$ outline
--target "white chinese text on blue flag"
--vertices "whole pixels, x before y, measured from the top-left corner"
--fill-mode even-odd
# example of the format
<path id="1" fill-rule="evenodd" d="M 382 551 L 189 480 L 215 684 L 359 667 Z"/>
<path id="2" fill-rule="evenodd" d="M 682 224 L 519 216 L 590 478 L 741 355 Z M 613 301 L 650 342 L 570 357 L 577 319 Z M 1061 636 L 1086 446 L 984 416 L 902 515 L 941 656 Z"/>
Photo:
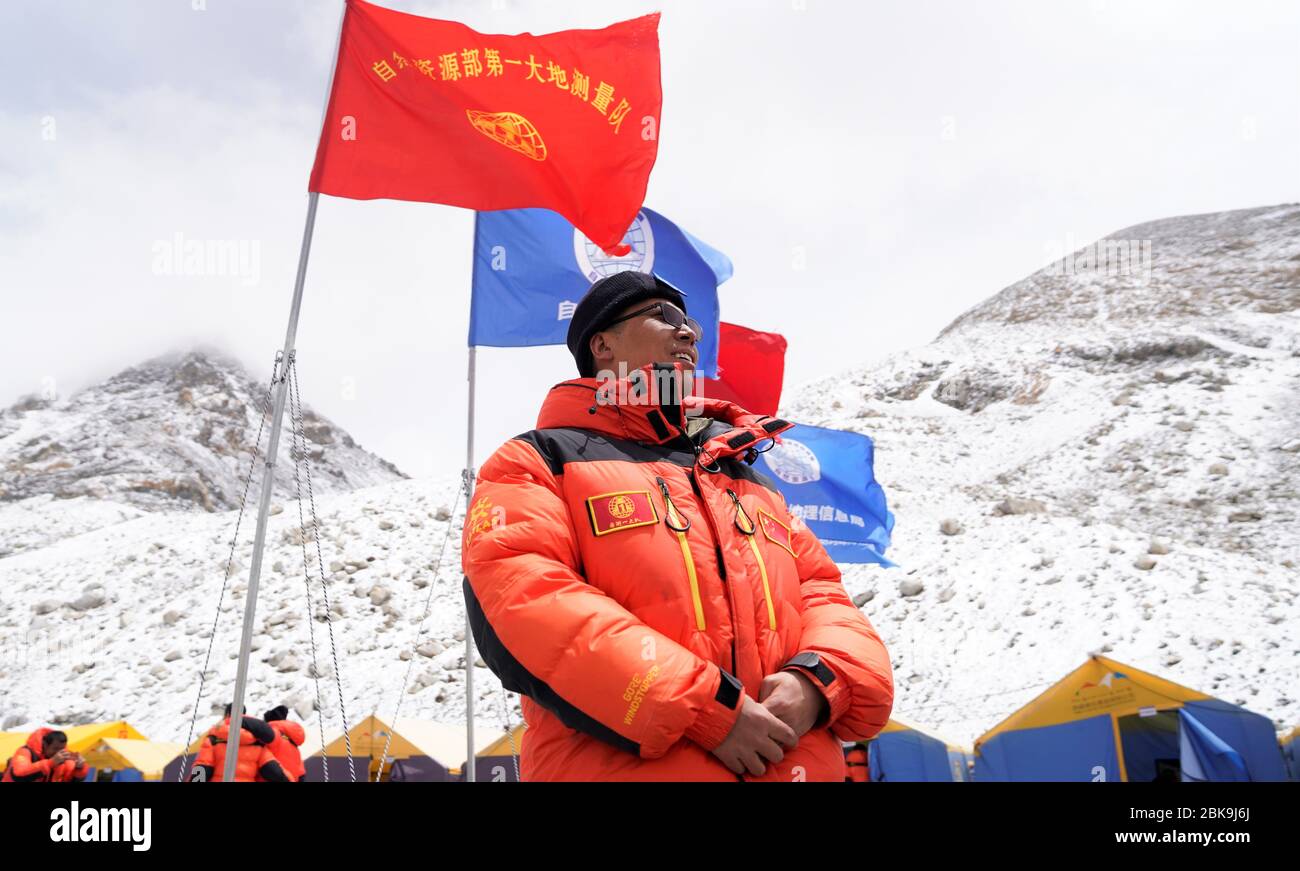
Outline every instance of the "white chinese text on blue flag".
<path id="1" fill-rule="evenodd" d="M 761 454 L 754 468 L 770 477 L 784 497 L 791 514 L 802 519 L 822 543 L 834 561 L 845 563 L 872 563 L 893 566 L 885 557 L 894 524 L 894 516 L 888 511 L 884 491 L 874 478 L 873 465 L 874 446 L 870 438 L 862 434 L 799 424 L 782 437 L 782 443 Z"/>

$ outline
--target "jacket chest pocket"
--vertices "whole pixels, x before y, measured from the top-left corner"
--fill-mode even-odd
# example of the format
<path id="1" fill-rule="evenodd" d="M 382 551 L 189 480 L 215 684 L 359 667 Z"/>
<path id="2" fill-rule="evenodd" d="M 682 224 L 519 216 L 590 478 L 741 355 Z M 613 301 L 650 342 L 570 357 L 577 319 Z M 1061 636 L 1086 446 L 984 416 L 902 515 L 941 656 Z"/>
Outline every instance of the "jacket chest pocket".
<path id="1" fill-rule="evenodd" d="M 649 621 L 653 614 L 655 628 L 674 636 L 676 619 L 669 616 L 686 601 L 684 613 L 692 630 L 703 631 L 707 628 L 704 582 L 715 568 L 707 562 L 699 563 L 689 543 L 692 520 L 678 509 L 662 477 L 655 477 L 649 488 L 597 494 L 583 499 L 583 509 L 593 535 L 582 548 L 588 581 L 608 593 L 635 614 Z"/>
<path id="2" fill-rule="evenodd" d="M 745 541 L 745 547 L 751 552 L 757 566 L 766 616 L 766 626 L 773 631 L 777 631 L 780 621 L 778 616 L 782 609 L 781 602 L 797 590 L 797 581 L 792 580 L 795 576 L 791 529 L 762 507 L 746 509 L 737 493 L 729 488 L 725 491 L 732 501 L 734 509 L 734 525 Z"/>

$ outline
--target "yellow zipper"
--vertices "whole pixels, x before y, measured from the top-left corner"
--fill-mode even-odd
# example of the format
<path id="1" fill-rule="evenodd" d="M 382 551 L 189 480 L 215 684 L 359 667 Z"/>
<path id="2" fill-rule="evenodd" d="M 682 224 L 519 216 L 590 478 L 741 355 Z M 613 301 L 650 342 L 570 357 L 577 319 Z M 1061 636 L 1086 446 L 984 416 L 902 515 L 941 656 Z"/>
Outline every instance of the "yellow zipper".
<path id="1" fill-rule="evenodd" d="M 706 630 L 706 624 L 695 563 L 690 550 L 686 533 L 690 526 L 690 520 L 680 515 L 670 497 L 666 483 L 661 476 L 656 478 L 665 504 L 665 523 L 677 537 L 688 577 L 696 620 L 697 630 L 702 631 Z"/>
<path id="2" fill-rule="evenodd" d="M 762 584 L 769 620 L 769 628 L 775 632 L 777 626 L 776 616 L 771 594 L 768 575 L 764 560 L 756 541 L 756 528 L 752 520 L 744 509 L 737 494 L 729 488 L 726 491 L 735 504 L 736 508 L 735 524 L 741 533 L 745 535 L 759 567 Z M 740 522 L 743 517 L 744 523 Z"/>

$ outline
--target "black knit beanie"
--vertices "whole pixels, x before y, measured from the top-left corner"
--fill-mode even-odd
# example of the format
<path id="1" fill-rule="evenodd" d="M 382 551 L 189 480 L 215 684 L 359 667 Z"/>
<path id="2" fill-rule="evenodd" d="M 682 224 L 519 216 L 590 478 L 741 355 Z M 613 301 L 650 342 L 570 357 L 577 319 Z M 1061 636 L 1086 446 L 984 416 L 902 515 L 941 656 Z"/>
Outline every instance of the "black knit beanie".
<path id="1" fill-rule="evenodd" d="M 594 363 L 590 349 L 590 338 L 609 324 L 624 308 L 643 300 L 661 298 L 674 303 L 685 312 L 686 306 L 683 294 L 669 283 L 655 275 L 634 270 L 626 270 L 602 278 L 595 282 L 577 305 L 568 330 L 566 343 L 577 365 L 581 377 L 595 376 Z"/>

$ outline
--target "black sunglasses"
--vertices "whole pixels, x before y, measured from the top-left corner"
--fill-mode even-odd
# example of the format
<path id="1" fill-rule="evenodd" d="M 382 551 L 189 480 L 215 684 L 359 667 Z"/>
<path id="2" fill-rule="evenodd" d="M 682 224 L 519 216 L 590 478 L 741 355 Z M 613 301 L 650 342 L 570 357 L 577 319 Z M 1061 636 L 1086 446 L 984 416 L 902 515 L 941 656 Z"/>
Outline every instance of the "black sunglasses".
<path id="1" fill-rule="evenodd" d="M 656 302 L 644 308 L 618 318 L 606 324 L 605 329 L 627 320 L 658 310 L 660 318 L 675 329 L 685 326 L 694 334 L 697 343 L 702 341 L 703 335 L 702 328 L 696 320 L 688 316 L 673 304 L 666 302 Z"/>

